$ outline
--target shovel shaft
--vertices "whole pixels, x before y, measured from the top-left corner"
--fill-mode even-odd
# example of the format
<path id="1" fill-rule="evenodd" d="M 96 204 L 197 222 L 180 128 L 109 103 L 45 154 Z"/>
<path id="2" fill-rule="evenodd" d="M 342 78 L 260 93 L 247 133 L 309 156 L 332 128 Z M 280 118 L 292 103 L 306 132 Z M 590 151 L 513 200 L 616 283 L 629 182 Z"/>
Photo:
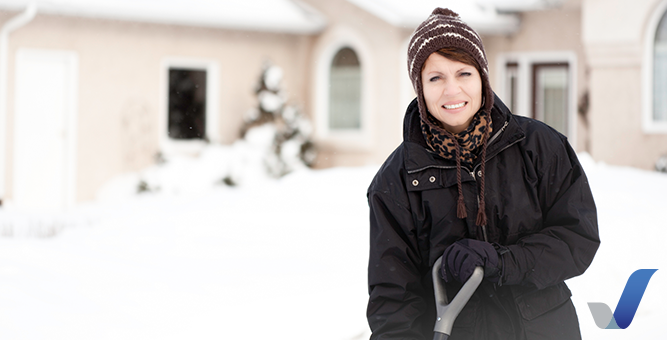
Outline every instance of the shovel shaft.
<path id="1" fill-rule="evenodd" d="M 462 287 L 452 301 L 448 301 L 446 294 L 446 290 L 442 279 L 440 278 L 439 271 L 442 261 L 442 256 L 435 261 L 432 273 L 437 314 L 437 318 L 434 330 L 434 340 L 447 339 L 451 333 L 455 319 L 473 294 L 482 281 L 484 275 L 484 271 L 482 267 L 476 267 L 473 273 L 466 283 L 464 283 Z M 445 338 L 439 337 L 439 333 Z"/>

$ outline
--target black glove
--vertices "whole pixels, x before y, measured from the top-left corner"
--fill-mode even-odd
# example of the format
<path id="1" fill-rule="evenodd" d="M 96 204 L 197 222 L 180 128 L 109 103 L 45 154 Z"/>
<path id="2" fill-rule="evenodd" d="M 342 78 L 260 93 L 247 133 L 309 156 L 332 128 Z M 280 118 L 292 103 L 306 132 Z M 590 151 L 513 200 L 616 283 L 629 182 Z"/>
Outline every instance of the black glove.
<path id="1" fill-rule="evenodd" d="M 462 239 L 448 246 L 444 252 L 441 270 L 441 275 L 445 282 L 449 282 L 453 280 L 464 283 L 468 280 L 477 266 L 482 266 L 484 269 L 484 277 L 494 283 L 498 282 L 500 275 L 500 263 L 498 253 L 493 245 L 487 242 L 471 239 Z"/>

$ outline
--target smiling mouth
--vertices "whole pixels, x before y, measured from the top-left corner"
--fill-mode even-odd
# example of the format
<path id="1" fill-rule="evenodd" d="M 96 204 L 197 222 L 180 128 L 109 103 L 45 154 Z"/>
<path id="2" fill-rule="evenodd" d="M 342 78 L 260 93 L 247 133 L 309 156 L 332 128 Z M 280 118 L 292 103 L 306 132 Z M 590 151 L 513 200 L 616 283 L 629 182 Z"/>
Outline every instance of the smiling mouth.
<path id="1" fill-rule="evenodd" d="M 462 103 L 451 105 L 443 105 L 444 108 L 449 110 L 456 109 L 460 108 L 466 105 L 468 103 L 466 102 L 460 102 Z"/>

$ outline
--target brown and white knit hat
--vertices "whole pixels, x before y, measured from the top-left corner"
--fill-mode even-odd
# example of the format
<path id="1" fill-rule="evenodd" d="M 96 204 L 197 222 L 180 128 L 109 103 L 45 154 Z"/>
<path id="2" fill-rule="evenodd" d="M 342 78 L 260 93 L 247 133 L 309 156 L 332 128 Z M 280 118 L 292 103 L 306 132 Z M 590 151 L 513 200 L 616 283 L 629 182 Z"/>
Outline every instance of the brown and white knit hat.
<path id="1" fill-rule="evenodd" d="M 418 26 L 411 37 L 408 49 L 408 72 L 418 99 L 419 109 L 422 119 L 426 118 L 427 110 L 423 94 L 421 74 L 422 68 L 428 57 L 434 52 L 446 47 L 454 47 L 459 48 L 467 52 L 477 61 L 481 68 L 483 104 L 481 110 L 490 113 L 493 103 L 494 95 L 489 83 L 488 64 L 484 48 L 480 37 L 476 32 L 460 19 L 458 14 L 448 9 L 436 8 L 428 18 Z"/>

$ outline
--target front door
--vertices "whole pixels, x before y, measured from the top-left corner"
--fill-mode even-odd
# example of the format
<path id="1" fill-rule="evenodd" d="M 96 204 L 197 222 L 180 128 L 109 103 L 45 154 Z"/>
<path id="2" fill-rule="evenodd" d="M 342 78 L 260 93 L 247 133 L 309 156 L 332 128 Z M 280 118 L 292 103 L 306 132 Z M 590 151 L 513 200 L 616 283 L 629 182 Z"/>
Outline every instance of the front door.
<path id="1" fill-rule="evenodd" d="M 74 172 L 75 156 L 74 151 L 77 74 L 77 59 L 75 53 L 64 51 L 32 50 L 19 50 L 16 56 L 13 165 L 13 200 L 16 208 L 29 211 L 61 211 L 74 203 Z"/>

